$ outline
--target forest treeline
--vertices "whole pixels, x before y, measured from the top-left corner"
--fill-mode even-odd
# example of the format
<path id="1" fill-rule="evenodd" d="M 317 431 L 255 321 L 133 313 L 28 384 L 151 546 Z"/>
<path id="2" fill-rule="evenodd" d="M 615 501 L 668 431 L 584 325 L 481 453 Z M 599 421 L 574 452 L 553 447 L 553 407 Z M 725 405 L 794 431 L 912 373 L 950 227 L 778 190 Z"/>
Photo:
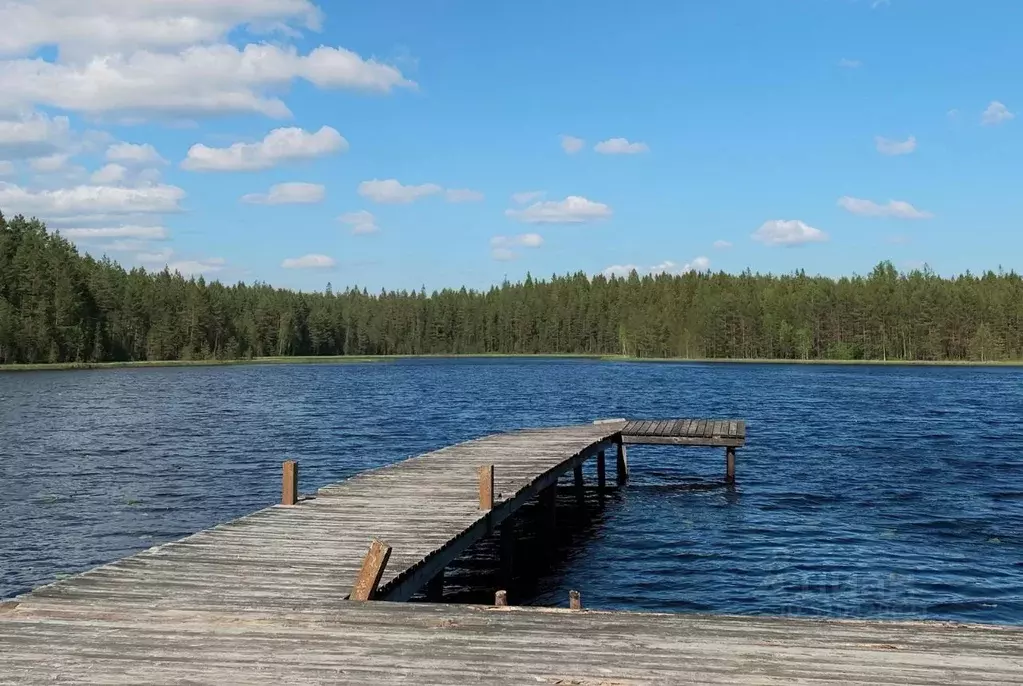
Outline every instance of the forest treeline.
<path id="1" fill-rule="evenodd" d="M 1023 280 L 1014 272 L 942 278 L 927 270 L 900 273 L 889 263 L 880 263 L 869 275 L 835 279 L 817 276 L 704 273 L 609 278 L 579 274 L 502 284 L 486 290 L 389 291 L 373 294 L 358 288 L 310 293 L 275 288 L 263 283 L 226 285 L 164 271 L 126 270 L 113 261 L 79 254 L 74 245 L 36 220 L 0 218 L 0 363 L 229 359 L 269 356 L 514 353 L 568 353 L 693 358 L 988 360 L 1023 358 Z"/>

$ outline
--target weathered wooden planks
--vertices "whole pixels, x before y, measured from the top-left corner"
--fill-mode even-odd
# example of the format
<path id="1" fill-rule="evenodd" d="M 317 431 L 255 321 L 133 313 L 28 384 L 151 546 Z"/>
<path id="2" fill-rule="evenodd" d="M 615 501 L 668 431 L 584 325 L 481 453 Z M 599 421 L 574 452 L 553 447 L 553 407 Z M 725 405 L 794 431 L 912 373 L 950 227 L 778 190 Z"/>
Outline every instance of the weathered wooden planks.
<path id="1" fill-rule="evenodd" d="M 677 420 L 635 420 L 626 422 L 621 431 L 623 442 L 629 444 L 685 445 L 735 448 L 744 446 L 746 441 L 745 424 L 742 420 L 681 419 Z"/>

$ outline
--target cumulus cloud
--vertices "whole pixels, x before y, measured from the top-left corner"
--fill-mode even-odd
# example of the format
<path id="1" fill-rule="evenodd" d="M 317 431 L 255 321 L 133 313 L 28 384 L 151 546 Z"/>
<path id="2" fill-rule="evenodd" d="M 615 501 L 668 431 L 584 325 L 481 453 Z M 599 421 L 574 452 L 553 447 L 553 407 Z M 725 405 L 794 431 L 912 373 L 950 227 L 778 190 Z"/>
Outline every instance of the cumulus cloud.
<path id="1" fill-rule="evenodd" d="M 816 242 L 823 242 L 828 240 L 828 234 L 799 220 L 770 220 L 761 225 L 752 235 L 752 239 L 770 246 L 793 246 Z"/>
<path id="2" fill-rule="evenodd" d="M 655 275 L 660 274 L 681 275 L 693 272 L 704 272 L 709 270 L 711 262 L 706 256 L 699 256 L 681 266 L 671 260 L 667 260 L 655 265 L 644 267 L 633 264 L 624 264 L 612 265 L 604 269 L 602 273 L 606 278 L 617 277 L 624 278 L 635 272 L 640 275 Z"/>
<path id="3" fill-rule="evenodd" d="M 892 156 L 904 155 L 914 152 L 917 146 L 917 141 L 915 136 L 911 135 L 904 141 L 894 140 L 879 136 L 875 136 L 875 143 L 877 151 L 882 154 Z"/>
<path id="4" fill-rule="evenodd" d="M 348 150 L 348 142 L 333 127 L 325 126 L 315 133 L 310 133 L 300 128 L 279 128 L 272 131 L 259 143 L 236 143 L 226 148 L 215 148 L 200 144 L 192 145 L 181 167 L 191 171 L 252 171 L 269 169 L 287 162 L 314 158 Z"/>
<path id="5" fill-rule="evenodd" d="M 292 204 L 315 204 L 323 201 L 325 197 L 325 186 L 317 184 L 298 182 L 291 182 L 273 185 L 266 194 L 260 193 L 248 194 L 242 197 L 242 202 L 253 204 L 271 205 Z"/>
<path id="6" fill-rule="evenodd" d="M 56 153 L 48 156 L 33 158 L 30 162 L 31 168 L 35 171 L 43 173 L 51 173 L 64 170 L 68 165 L 71 155 L 67 153 Z"/>
<path id="7" fill-rule="evenodd" d="M 631 142 L 624 138 L 613 138 L 597 143 L 593 149 L 600 154 L 636 154 L 650 151 L 646 143 L 638 142 Z"/>
<path id="8" fill-rule="evenodd" d="M 158 250 L 146 252 L 138 252 L 135 256 L 136 261 L 143 264 L 163 265 L 168 263 L 174 253 L 172 249 L 164 247 Z M 116 251 L 120 248 L 126 248 L 129 246 L 115 243 L 104 247 L 108 250 L 112 250 Z"/>
<path id="9" fill-rule="evenodd" d="M 252 43 L 241 49 L 229 44 L 192 46 L 179 53 L 138 52 L 97 56 L 83 63 L 56 63 L 37 58 L 0 61 L 0 87 L 7 109 L 37 105 L 90 114 L 117 113 L 136 116 L 182 116 L 231 113 L 256 113 L 279 118 L 292 114 L 284 102 L 272 94 L 299 77 L 321 88 L 345 88 L 380 91 L 411 85 L 396 68 L 365 59 L 343 48 L 319 47 L 303 57 L 294 48 Z"/>
<path id="10" fill-rule="evenodd" d="M 493 259 L 501 261 L 507 261 L 516 259 L 521 255 L 516 249 L 523 248 L 535 248 L 540 247 L 543 243 L 543 237 L 536 233 L 526 233 L 512 236 L 506 236 L 502 235 L 493 237 L 490 242 L 491 252 Z"/>
<path id="11" fill-rule="evenodd" d="M 43 113 L 30 113 L 14 119 L 0 120 L 0 156 L 9 159 L 24 159 L 51 155 L 69 146 L 71 135 L 69 118 L 63 116 L 51 117 Z"/>
<path id="12" fill-rule="evenodd" d="M 879 204 L 870 200 L 844 196 L 838 199 L 838 206 L 853 214 L 872 217 L 887 217 L 905 219 L 925 219 L 933 217 L 932 213 L 918 209 L 909 203 L 904 201 L 891 200 L 884 204 Z"/>
<path id="13" fill-rule="evenodd" d="M 128 239 L 161 240 L 167 238 L 167 230 L 162 226 L 144 226 L 125 225 L 114 227 L 66 228 L 59 231 L 64 237 L 74 240 Z"/>
<path id="14" fill-rule="evenodd" d="M 540 199 L 546 195 L 545 191 L 527 191 L 523 192 L 519 192 L 512 194 L 511 198 L 514 203 L 519 204 L 526 204 Z"/>
<path id="15" fill-rule="evenodd" d="M 183 276 L 195 276 L 218 272 L 222 270 L 226 266 L 226 262 L 222 257 L 197 260 L 185 260 L 171 263 L 166 266 L 171 273 L 178 272 Z"/>
<path id="16" fill-rule="evenodd" d="M 580 196 L 569 196 L 563 200 L 538 202 L 523 209 L 509 209 L 505 211 L 506 216 L 522 222 L 535 224 L 544 223 L 582 223 L 607 218 L 612 215 L 612 210 L 608 205 L 590 200 Z"/>
<path id="17" fill-rule="evenodd" d="M 119 164 L 110 163 L 96 171 L 91 175 L 90 180 L 92 183 L 101 185 L 110 184 L 117 184 L 122 182 L 126 179 L 127 173 L 127 168 Z"/>
<path id="18" fill-rule="evenodd" d="M 175 186 L 159 184 L 137 188 L 103 185 L 82 185 L 54 190 L 31 191 L 17 185 L 0 182 L 0 204 L 6 211 L 49 218 L 54 217 L 88 216 L 99 217 L 110 215 L 137 214 L 153 214 L 177 212 L 181 210 L 180 204 L 185 196 L 184 190 Z"/>
<path id="19" fill-rule="evenodd" d="M 320 254 L 309 254 L 296 258 L 288 258 L 283 261 L 281 267 L 288 269 L 319 269 L 332 268 L 336 266 L 336 261 L 334 258 Z"/>
<path id="20" fill-rule="evenodd" d="M 475 202 L 484 200 L 484 196 L 481 192 L 469 189 L 447 189 L 445 192 L 445 199 L 449 202 L 456 203 Z"/>
<path id="21" fill-rule="evenodd" d="M 983 125 L 996 125 L 1013 119 L 1016 115 L 1007 108 L 1009 107 L 998 101 L 992 101 L 983 113 L 981 120 Z"/>
<path id="22" fill-rule="evenodd" d="M 196 44 L 222 41 L 236 26 L 245 26 L 251 33 L 273 28 L 319 30 L 323 16 L 311 0 L 220 0 L 203 2 L 194 0 L 166 0 L 138 2 L 119 0 L 91 0 L 84 2 L 69 0 L 22 0 L 4 3 L 0 8 L 0 25 L 18 29 L 5 31 L 0 36 L 0 54 L 13 55 L 31 54 L 39 48 L 51 45 L 59 45 L 62 56 L 73 58 L 103 51 L 124 52 L 147 48 L 169 50 Z"/>
<path id="23" fill-rule="evenodd" d="M 143 165 L 166 164 L 166 160 L 159 154 L 152 144 L 136 144 L 121 142 L 109 146 L 106 152 L 106 161 L 126 165 Z"/>
<path id="24" fill-rule="evenodd" d="M 728 249 L 732 247 L 732 243 L 726 240 L 716 240 L 713 244 L 714 249 Z"/>
<path id="25" fill-rule="evenodd" d="M 406 204 L 422 198 L 441 193 L 444 188 L 436 184 L 430 183 L 418 185 L 404 185 L 395 179 L 380 180 L 374 179 L 359 184 L 357 191 L 361 196 L 378 203 L 387 204 Z"/>
<path id="26" fill-rule="evenodd" d="M 357 235 L 375 233 L 380 230 L 375 217 L 372 213 L 365 210 L 360 210 L 353 212 L 345 213 L 337 219 L 342 223 L 348 225 L 351 229 L 351 233 Z"/>
<path id="27" fill-rule="evenodd" d="M 561 148 L 568 154 L 574 154 L 579 152 L 585 146 L 585 141 L 580 138 L 568 135 L 561 135 Z"/>

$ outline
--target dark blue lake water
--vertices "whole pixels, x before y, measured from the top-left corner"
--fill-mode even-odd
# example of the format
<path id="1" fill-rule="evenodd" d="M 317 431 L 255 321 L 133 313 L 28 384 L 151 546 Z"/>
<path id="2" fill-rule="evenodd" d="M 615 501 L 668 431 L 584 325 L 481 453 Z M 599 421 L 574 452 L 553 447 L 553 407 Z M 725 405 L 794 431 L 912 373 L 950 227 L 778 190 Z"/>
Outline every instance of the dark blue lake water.
<path id="1" fill-rule="evenodd" d="M 741 417 L 748 421 L 749 446 L 738 452 L 738 488 L 694 490 L 681 485 L 721 479 L 722 450 L 639 447 L 630 450 L 631 481 L 526 602 L 563 604 L 569 587 L 582 589 L 587 607 L 711 612 L 940 619 L 1023 624 L 1023 371 L 1005 368 L 870 367 L 638 363 L 486 359 L 478 360 L 414 360 L 375 364 L 212 367 L 0 374 L 0 598 L 267 506 L 279 497 L 280 460 L 300 460 L 303 491 L 344 478 L 354 473 L 485 433 L 614 417 Z"/>

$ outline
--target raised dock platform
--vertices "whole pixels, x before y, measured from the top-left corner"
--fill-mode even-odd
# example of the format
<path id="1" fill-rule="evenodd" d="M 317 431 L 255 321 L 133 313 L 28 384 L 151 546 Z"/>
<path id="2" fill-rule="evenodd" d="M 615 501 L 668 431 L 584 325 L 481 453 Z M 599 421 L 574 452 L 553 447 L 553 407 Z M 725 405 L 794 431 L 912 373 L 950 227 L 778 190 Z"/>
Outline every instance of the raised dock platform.
<path id="1" fill-rule="evenodd" d="M 537 497 L 551 517 L 557 480 L 571 473 L 577 498 L 583 500 L 583 462 L 596 460 L 598 493 L 606 489 L 605 453 L 614 450 L 618 484 L 628 480 L 627 443 L 693 440 L 727 449 L 726 481 L 734 480 L 735 449 L 745 444 L 745 425 L 731 421 L 685 420 L 645 423 L 611 420 L 586 425 L 518 431 L 465 442 L 361 474 L 299 499 L 294 464 L 286 464 L 282 504 L 43 587 L 0 604 L 0 683 L 311 683 L 512 684 L 763 683 L 1023 683 L 1023 629 L 920 623 L 841 622 L 461 606 L 449 604 L 354 601 L 351 596 L 401 602 L 423 589 L 435 596 L 446 566 L 479 540 L 496 530 L 525 503 Z"/>

